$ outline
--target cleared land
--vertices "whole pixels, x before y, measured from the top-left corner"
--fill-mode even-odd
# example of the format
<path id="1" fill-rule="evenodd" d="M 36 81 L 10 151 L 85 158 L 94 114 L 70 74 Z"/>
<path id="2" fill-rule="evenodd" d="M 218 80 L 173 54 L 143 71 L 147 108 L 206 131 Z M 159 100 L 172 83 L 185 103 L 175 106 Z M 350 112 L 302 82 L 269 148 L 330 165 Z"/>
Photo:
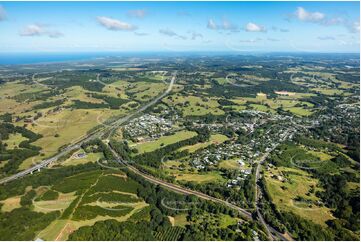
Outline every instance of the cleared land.
<path id="1" fill-rule="evenodd" d="M 216 99 L 212 99 L 208 98 L 202 99 L 201 97 L 195 96 L 183 96 L 176 94 L 171 96 L 170 96 L 163 99 L 163 103 L 164 102 L 170 105 L 174 105 L 178 110 L 182 111 L 184 116 L 200 116 L 208 114 L 219 115 L 223 115 L 224 111 L 219 108 L 220 106 Z"/>
<path id="2" fill-rule="evenodd" d="M 160 148 L 160 147 L 175 143 L 179 141 L 191 138 L 197 135 L 197 133 L 192 131 L 179 131 L 172 135 L 167 136 L 163 136 L 158 139 L 154 141 L 139 144 L 134 147 L 140 152 L 138 153 L 141 153 L 150 152 Z"/>
<path id="3" fill-rule="evenodd" d="M 294 168 L 279 167 L 277 168 L 272 168 L 265 176 L 267 188 L 272 198 L 272 201 L 279 210 L 290 211 L 306 219 L 308 219 L 323 226 L 326 226 L 326 221 L 334 218 L 331 213 L 330 209 L 323 206 L 316 205 L 318 199 L 314 193 L 320 189 L 317 188 L 318 180 L 311 177 L 311 175 L 304 171 Z M 307 202 L 298 202 L 296 197 L 301 197 Z M 315 192 L 311 193 L 309 192 L 313 186 Z"/>
<path id="4" fill-rule="evenodd" d="M 179 151 L 187 150 L 191 153 L 196 151 L 202 148 L 204 148 L 212 144 L 219 144 L 224 142 L 229 139 L 228 138 L 227 136 L 220 134 L 213 134 L 215 135 L 211 135 L 209 141 L 207 142 L 194 144 L 194 145 L 185 146 L 179 149 Z"/>

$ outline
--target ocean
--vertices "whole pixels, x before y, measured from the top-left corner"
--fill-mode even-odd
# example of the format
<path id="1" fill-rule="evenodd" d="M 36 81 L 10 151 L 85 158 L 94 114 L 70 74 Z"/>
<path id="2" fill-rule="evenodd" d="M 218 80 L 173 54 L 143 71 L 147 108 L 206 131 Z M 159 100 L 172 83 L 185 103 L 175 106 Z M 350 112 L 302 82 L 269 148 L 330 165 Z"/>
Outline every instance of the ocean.
<path id="1" fill-rule="evenodd" d="M 120 54 L 99 52 L 100 53 L 40 53 L 42 54 L 36 53 L 0 53 L 0 65 L 9 65 L 32 64 L 49 63 L 60 62 L 77 61 L 93 59 L 101 57 L 110 56 L 117 56 Z"/>

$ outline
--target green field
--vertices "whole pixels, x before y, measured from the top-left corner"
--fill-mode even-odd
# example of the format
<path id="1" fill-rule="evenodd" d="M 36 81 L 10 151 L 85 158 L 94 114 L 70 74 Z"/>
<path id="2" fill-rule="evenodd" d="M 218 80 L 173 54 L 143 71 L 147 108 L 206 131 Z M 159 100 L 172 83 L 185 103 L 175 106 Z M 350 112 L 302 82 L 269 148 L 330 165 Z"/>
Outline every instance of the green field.
<path id="1" fill-rule="evenodd" d="M 298 116 L 309 116 L 309 115 L 313 114 L 313 112 L 307 109 L 305 109 L 301 107 L 292 107 L 290 108 L 284 108 L 284 110 L 289 111 L 294 114 Z"/>
<path id="2" fill-rule="evenodd" d="M 206 99 L 202 99 L 201 97 L 195 96 L 182 96 L 175 94 L 177 95 L 172 95 L 163 99 L 164 102 L 170 105 L 174 105 L 177 109 L 182 111 L 184 116 L 200 116 L 208 114 L 219 115 L 223 115 L 224 111 L 220 109 L 219 108 L 220 104 L 216 101 L 218 100 L 208 98 Z"/>
<path id="3" fill-rule="evenodd" d="M 172 135 L 167 136 L 163 136 L 156 140 L 139 144 L 138 143 L 135 147 L 138 151 L 140 153 L 150 152 L 160 148 L 164 146 L 178 142 L 182 140 L 188 139 L 193 137 L 197 135 L 197 133 L 192 131 L 179 131 Z"/>
<path id="4" fill-rule="evenodd" d="M 7 144 L 7 148 L 10 149 L 14 149 L 15 147 L 19 147 L 19 145 L 22 141 L 29 140 L 21 135 L 22 134 L 17 133 L 15 134 L 10 134 L 9 137 L 10 138 L 5 141 L 5 144 Z"/>
<path id="5" fill-rule="evenodd" d="M 274 113 L 276 112 L 272 109 L 267 107 L 267 106 L 259 104 L 250 104 L 250 107 L 255 110 L 265 112 L 269 112 Z"/>
<path id="6" fill-rule="evenodd" d="M 239 159 L 237 158 L 234 159 L 224 160 L 219 163 L 219 168 L 221 168 L 233 170 L 238 170 L 248 168 L 250 168 L 250 165 L 248 164 L 243 165 L 245 166 L 241 166 L 238 162 Z"/>
<path id="7" fill-rule="evenodd" d="M 213 134 L 215 135 L 211 135 L 209 141 L 207 142 L 194 144 L 194 145 L 185 146 L 179 149 L 179 151 L 188 150 L 188 152 L 192 153 L 202 148 L 204 148 L 212 144 L 219 144 L 224 142 L 229 139 L 228 138 L 227 136 L 220 134 Z"/>
<path id="8" fill-rule="evenodd" d="M 294 168 L 279 167 L 276 169 L 271 169 L 265 176 L 267 188 L 271 196 L 273 202 L 279 210 L 288 211 L 292 212 L 306 219 L 308 219 L 323 226 L 326 226 L 326 221 L 334 218 L 329 208 L 313 204 L 310 208 L 308 203 L 299 203 L 295 200 L 297 196 L 299 196 L 311 202 L 315 202 L 319 200 L 313 192 L 307 195 L 312 187 L 315 187 L 315 191 L 319 191 L 318 184 L 318 180 L 311 177 L 311 175 L 304 171 Z M 278 176 L 286 180 L 284 181 L 279 180 Z"/>
<path id="9" fill-rule="evenodd" d="M 216 171 L 212 172 L 200 173 L 198 173 L 176 172 L 171 175 L 174 175 L 176 178 L 176 180 L 185 181 L 187 181 L 199 183 L 218 182 L 224 183 L 223 182 L 225 181 L 223 177 Z"/>
<path id="10" fill-rule="evenodd" d="M 339 89 L 325 88 L 313 88 L 315 89 L 311 89 L 313 90 L 320 93 L 324 95 L 331 95 L 329 96 L 337 95 L 341 95 L 345 92 Z"/>
<path id="11" fill-rule="evenodd" d="M 179 214 L 175 216 L 174 217 L 174 225 L 177 226 L 184 227 L 188 224 L 190 223 L 187 220 L 187 214 Z"/>
<path id="12" fill-rule="evenodd" d="M 33 144 L 42 148 L 41 152 L 46 156 L 37 156 L 27 159 L 20 165 L 20 169 L 25 169 L 29 167 L 43 159 L 53 154 L 57 153 L 59 148 L 77 141 L 88 132 L 87 131 L 101 123 L 101 121 L 113 115 L 120 114 L 122 112 L 115 110 L 72 110 L 67 109 L 44 116 L 37 120 L 37 124 L 29 127 L 30 130 L 36 133 L 43 135 L 44 136 L 33 143 Z M 57 133 L 60 137 L 55 137 Z"/>

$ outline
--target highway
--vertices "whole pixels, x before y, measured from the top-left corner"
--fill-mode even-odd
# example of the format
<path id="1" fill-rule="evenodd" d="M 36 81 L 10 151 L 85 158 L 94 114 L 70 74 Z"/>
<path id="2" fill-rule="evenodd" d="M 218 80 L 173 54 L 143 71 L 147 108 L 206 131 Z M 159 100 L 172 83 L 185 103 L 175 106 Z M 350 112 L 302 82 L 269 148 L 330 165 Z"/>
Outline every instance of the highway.
<path id="1" fill-rule="evenodd" d="M 0 180 L 0 184 L 3 184 L 13 180 L 18 179 L 26 175 L 31 174 L 35 171 L 47 166 L 51 163 L 56 161 L 61 157 L 74 150 L 79 149 L 81 145 L 93 139 L 102 137 L 105 133 L 114 129 L 127 122 L 159 101 L 171 92 L 176 78 L 176 71 L 172 77 L 168 87 L 166 91 L 134 112 L 122 118 L 117 120 L 110 124 L 84 136 L 84 137 L 77 142 L 66 147 L 53 157 L 44 160 L 32 167 L 13 175 Z M 179 193 L 187 195 L 193 195 L 203 199 L 222 204 L 239 212 L 245 219 L 252 220 L 252 215 L 249 211 L 221 199 L 215 198 L 206 194 L 179 186 L 156 178 L 140 171 L 138 169 L 126 162 L 121 160 L 118 154 L 108 145 L 114 155 L 119 163 L 127 167 L 131 171 L 141 176 L 154 184 L 157 184 Z M 259 210 L 258 201 L 258 191 L 257 182 L 260 178 L 260 172 L 261 166 L 269 155 L 271 151 L 269 151 L 261 157 L 257 165 L 255 178 L 256 186 L 255 198 L 256 204 L 256 209 L 259 220 L 264 226 L 266 229 L 270 240 L 277 239 L 273 234 L 275 234 L 283 240 L 289 240 L 280 233 L 267 224 Z M 99 75 L 97 75 L 97 80 L 99 80 Z M 276 148 L 276 145 L 272 150 Z M 34 79 L 35 73 L 33 77 Z"/>
<path id="2" fill-rule="evenodd" d="M 282 240 L 287 241 L 292 237 L 290 235 L 288 239 L 281 233 L 266 223 L 261 212 L 261 210 L 259 206 L 259 196 L 261 193 L 260 189 L 258 185 L 258 181 L 260 180 L 260 171 L 263 164 L 272 151 L 278 147 L 280 143 L 281 143 L 290 135 L 286 135 L 280 142 L 276 144 L 267 152 L 263 155 L 256 161 L 257 165 L 255 175 L 255 203 L 258 220 L 260 221 L 265 228 L 267 232 L 270 241 L 271 240 L 278 240 L 277 236 L 278 237 Z"/>
<path id="3" fill-rule="evenodd" d="M 103 134 L 116 128 L 120 125 L 128 121 L 148 108 L 156 103 L 170 93 L 172 89 L 176 79 L 176 72 L 174 72 L 168 87 L 166 91 L 134 112 L 120 119 L 115 121 L 110 125 L 106 127 L 102 127 L 99 129 L 91 133 L 86 135 L 81 139 L 75 143 L 68 146 L 52 157 L 41 161 L 40 163 L 34 166 L 10 176 L 4 178 L 0 180 L 0 185 L 20 178 L 26 175 L 31 174 L 35 171 L 39 170 L 44 167 L 46 167 L 51 163 L 57 161 L 61 157 L 65 155 L 74 150 L 79 149 L 82 144 L 86 143 L 95 138 L 100 138 Z M 33 79 L 35 75 L 34 73 Z"/>
<path id="4" fill-rule="evenodd" d="M 107 144 L 112 153 L 116 159 L 118 163 L 124 166 L 134 173 L 142 177 L 148 181 L 154 184 L 162 186 L 172 191 L 186 195 L 193 195 L 199 198 L 206 200 L 212 201 L 226 206 L 237 211 L 241 214 L 244 219 L 249 220 L 253 220 L 252 213 L 251 213 L 243 208 L 237 206 L 224 200 L 213 197 L 198 191 L 191 190 L 175 184 L 164 181 L 142 172 L 136 168 L 120 158 L 116 151 L 113 150 L 111 146 Z M 289 239 L 269 225 L 265 221 L 259 211 L 256 204 L 258 217 L 259 221 L 263 224 L 267 231 L 268 236 L 270 240 L 279 240 L 278 238 L 284 241 L 288 241 Z M 263 157 L 263 163 L 269 154 L 271 152 L 267 152 Z"/>
<path id="5" fill-rule="evenodd" d="M 170 190 L 183 194 L 188 195 L 193 195 L 199 197 L 199 198 L 211 201 L 224 205 L 237 211 L 241 214 L 242 214 L 245 219 L 252 220 L 252 214 L 246 210 L 242 208 L 221 199 L 215 198 L 206 194 L 202 193 L 198 191 L 191 190 L 175 184 L 167 182 L 163 180 L 158 179 L 150 175 L 144 173 L 138 170 L 138 169 L 131 165 L 127 162 L 122 160 L 117 153 L 112 148 L 108 143 L 109 150 L 110 149 L 117 161 L 119 163 L 124 166 L 126 166 L 129 170 L 142 177 L 148 181 L 154 184 L 160 185 L 169 189 Z"/>

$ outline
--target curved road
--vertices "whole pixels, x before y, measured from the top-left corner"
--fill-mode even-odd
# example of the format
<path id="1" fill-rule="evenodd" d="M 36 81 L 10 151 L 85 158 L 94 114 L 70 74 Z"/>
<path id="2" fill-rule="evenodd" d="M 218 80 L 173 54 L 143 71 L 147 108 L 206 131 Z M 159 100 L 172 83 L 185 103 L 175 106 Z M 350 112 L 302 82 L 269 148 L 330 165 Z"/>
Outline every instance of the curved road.
<path id="1" fill-rule="evenodd" d="M 191 190 L 175 184 L 161 180 L 150 175 L 144 173 L 139 170 L 127 162 L 122 160 L 119 156 L 117 152 L 113 150 L 111 146 L 108 143 L 108 146 L 111 151 L 116 159 L 118 163 L 125 166 L 131 171 L 149 181 L 154 184 L 160 185 L 169 189 L 176 192 L 187 195 L 194 195 L 198 197 L 203 199 L 208 200 L 222 204 L 240 212 L 246 219 L 248 219 L 252 220 L 252 214 L 244 209 L 237 206 L 221 199 L 215 198 L 206 194 L 197 191 Z"/>

